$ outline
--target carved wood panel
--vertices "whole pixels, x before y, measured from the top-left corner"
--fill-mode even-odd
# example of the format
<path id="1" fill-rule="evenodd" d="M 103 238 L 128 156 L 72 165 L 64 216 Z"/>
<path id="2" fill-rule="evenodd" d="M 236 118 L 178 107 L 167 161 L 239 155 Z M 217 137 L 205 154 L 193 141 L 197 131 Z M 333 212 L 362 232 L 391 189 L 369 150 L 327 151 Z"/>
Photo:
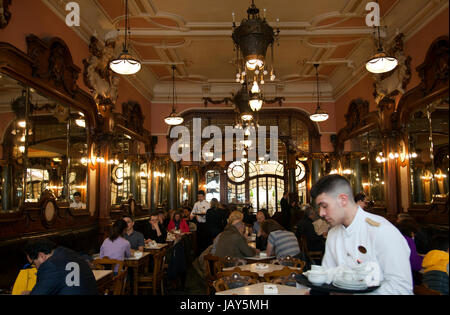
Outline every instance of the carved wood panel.
<path id="1" fill-rule="evenodd" d="M 9 23 L 10 20 L 12 16 L 11 12 L 9 10 L 9 6 L 11 5 L 11 1 L 13 0 L 0 0 L 0 29 L 6 28 L 6 27 Z"/>

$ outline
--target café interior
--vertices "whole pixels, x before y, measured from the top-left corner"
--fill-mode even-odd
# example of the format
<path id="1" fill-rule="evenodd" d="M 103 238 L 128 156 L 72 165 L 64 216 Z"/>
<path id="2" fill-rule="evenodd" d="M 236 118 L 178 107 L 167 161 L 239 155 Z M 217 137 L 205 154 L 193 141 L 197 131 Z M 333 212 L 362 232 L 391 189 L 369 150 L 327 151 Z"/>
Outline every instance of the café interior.
<path id="1" fill-rule="evenodd" d="M 304 204 L 315 205 L 309 191 L 324 176 L 337 173 L 348 179 L 355 195 L 363 192 L 367 200 L 365 210 L 395 223 L 402 214 L 410 216 L 427 235 L 448 234 L 449 212 L 449 41 L 449 1 L 407 0 L 376 0 L 380 16 L 379 23 L 369 15 L 378 11 L 362 0 L 272 1 L 77 0 L 0 0 L 0 255 L 0 294 L 11 294 L 21 268 L 28 262 L 23 249 L 27 242 L 44 238 L 91 258 L 93 269 L 101 246 L 114 223 L 128 215 L 134 219 L 134 230 L 141 231 L 155 210 L 168 218 L 172 210 L 192 209 L 202 190 L 208 203 L 214 198 L 228 211 L 245 211 L 248 218 L 264 208 L 274 220 L 281 213 L 283 192 L 288 192 L 289 204 L 295 204 L 290 223 L 293 233 Z M 182 236 L 169 233 L 165 247 L 146 249 L 122 266 L 118 276 L 102 266 L 96 280 L 101 294 L 221 294 L 231 287 L 217 275 L 234 257 L 212 259 L 210 255 L 198 262 L 202 250 L 201 235 L 195 224 Z M 205 147 L 213 134 L 200 134 L 209 126 L 215 126 L 225 144 L 225 130 L 232 127 L 245 133 L 241 141 L 236 137 L 220 154 L 207 150 L 194 159 L 194 143 Z M 255 142 L 250 139 L 250 129 L 277 126 L 276 137 L 265 137 L 266 153 L 250 157 Z M 182 243 L 186 258 L 183 285 L 169 277 L 176 243 Z M 252 278 L 256 271 L 249 268 L 250 285 L 273 283 L 273 277 Z M 177 127 L 186 127 L 188 142 L 179 143 Z M 292 294 L 286 281 L 277 291 Z M 299 248 L 308 254 L 306 243 L 299 237 Z M 183 159 L 175 160 L 173 152 L 183 151 Z M 273 147 L 277 150 L 276 161 L 268 155 Z M 323 252 L 314 258 L 319 266 Z M 414 293 L 432 294 L 425 288 Z M 260 291 L 242 291 L 238 294 L 253 294 Z M 231 152 L 233 160 L 225 158 Z"/>

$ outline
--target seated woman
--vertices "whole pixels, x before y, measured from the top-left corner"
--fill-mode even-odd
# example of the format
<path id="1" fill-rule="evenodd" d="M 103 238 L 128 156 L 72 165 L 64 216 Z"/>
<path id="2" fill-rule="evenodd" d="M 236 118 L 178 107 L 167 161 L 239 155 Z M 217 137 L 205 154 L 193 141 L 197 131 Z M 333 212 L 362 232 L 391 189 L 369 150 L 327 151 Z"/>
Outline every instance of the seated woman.
<path id="1" fill-rule="evenodd" d="M 167 230 L 170 231 L 176 230 L 180 230 L 182 234 L 183 233 L 187 233 L 190 232 L 189 226 L 184 218 L 182 218 L 182 215 L 180 211 L 176 211 L 173 216 L 173 219 L 169 222 Z"/>
<path id="2" fill-rule="evenodd" d="M 247 240 L 244 235 L 245 225 L 242 221 L 243 214 L 237 211 L 232 213 L 229 218 L 229 223 L 225 229 L 222 233 L 218 235 L 217 240 L 215 255 L 219 257 L 224 257 L 229 256 L 235 258 L 242 258 L 254 256 L 259 251 L 249 246 Z"/>
<path id="3" fill-rule="evenodd" d="M 113 225 L 110 235 L 107 239 L 105 239 L 100 249 L 100 258 L 108 257 L 108 258 L 122 261 L 131 256 L 131 246 L 129 241 L 124 238 L 124 234 L 127 228 L 127 223 L 122 219 L 116 221 Z"/>
<path id="4" fill-rule="evenodd" d="M 269 215 L 265 209 L 262 209 L 257 212 L 256 217 L 256 221 L 253 226 L 253 231 L 252 229 L 253 234 L 256 234 L 256 238 L 255 242 L 256 244 L 256 248 L 262 251 L 266 250 L 267 246 L 267 237 L 263 237 L 261 233 L 261 223 L 270 218 Z"/>
<path id="5" fill-rule="evenodd" d="M 278 258 L 283 257 L 289 255 L 299 259 L 300 250 L 297 238 L 293 232 L 287 231 L 278 223 L 276 221 L 269 219 L 262 222 L 261 227 L 261 234 L 268 238 L 266 253 L 268 257 L 274 255 Z"/>

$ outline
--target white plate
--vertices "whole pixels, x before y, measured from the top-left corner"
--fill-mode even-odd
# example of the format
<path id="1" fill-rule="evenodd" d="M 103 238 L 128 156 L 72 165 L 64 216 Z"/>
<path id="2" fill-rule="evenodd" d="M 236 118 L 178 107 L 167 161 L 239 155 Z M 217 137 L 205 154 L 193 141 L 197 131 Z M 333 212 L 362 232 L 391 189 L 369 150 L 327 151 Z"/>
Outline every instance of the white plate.
<path id="1" fill-rule="evenodd" d="M 335 280 L 334 282 L 333 280 L 333 285 L 340 288 L 344 289 L 359 290 L 363 290 L 367 289 L 367 285 L 366 284 L 361 282 L 361 283 L 358 284 L 342 282 L 337 280 Z"/>

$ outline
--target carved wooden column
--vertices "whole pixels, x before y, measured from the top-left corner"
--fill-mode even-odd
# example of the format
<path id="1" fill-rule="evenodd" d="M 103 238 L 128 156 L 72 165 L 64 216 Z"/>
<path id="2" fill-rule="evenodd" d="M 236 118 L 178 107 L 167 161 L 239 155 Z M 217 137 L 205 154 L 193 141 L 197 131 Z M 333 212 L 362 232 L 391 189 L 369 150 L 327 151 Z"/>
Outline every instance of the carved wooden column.
<path id="1" fill-rule="evenodd" d="M 191 171 L 192 177 L 191 193 L 192 199 L 192 206 L 197 200 L 197 199 L 199 188 L 198 190 L 199 180 L 198 167 L 193 167 Z"/>
<path id="2" fill-rule="evenodd" d="M 100 240 L 104 239 L 108 236 L 109 232 L 109 228 L 111 223 L 110 213 L 111 205 L 111 193 L 110 191 L 111 187 L 110 164 L 106 163 L 99 163 L 97 169 L 99 173 L 99 224 L 99 234 Z M 102 153 L 107 162 L 109 158 L 109 147 L 104 145 L 101 155 Z"/>
<path id="3" fill-rule="evenodd" d="M 289 150 L 290 149 L 287 150 L 288 154 L 288 164 L 287 162 L 288 169 L 288 191 L 290 196 L 294 194 L 297 194 L 296 179 L 295 175 L 296 167 L 296 158 L 295 151 Z"/>
<path id="4" fill-rule="evenodd" d="M 169 157 L 168 163 L 169 183 L 168 199 L 168 203 L 169 209 L 176 209 L 177 207 L 177 198 L 178 192 L 177 187 L 177 175 L 176 166 L 175 162 L 171 159 Z"/>

